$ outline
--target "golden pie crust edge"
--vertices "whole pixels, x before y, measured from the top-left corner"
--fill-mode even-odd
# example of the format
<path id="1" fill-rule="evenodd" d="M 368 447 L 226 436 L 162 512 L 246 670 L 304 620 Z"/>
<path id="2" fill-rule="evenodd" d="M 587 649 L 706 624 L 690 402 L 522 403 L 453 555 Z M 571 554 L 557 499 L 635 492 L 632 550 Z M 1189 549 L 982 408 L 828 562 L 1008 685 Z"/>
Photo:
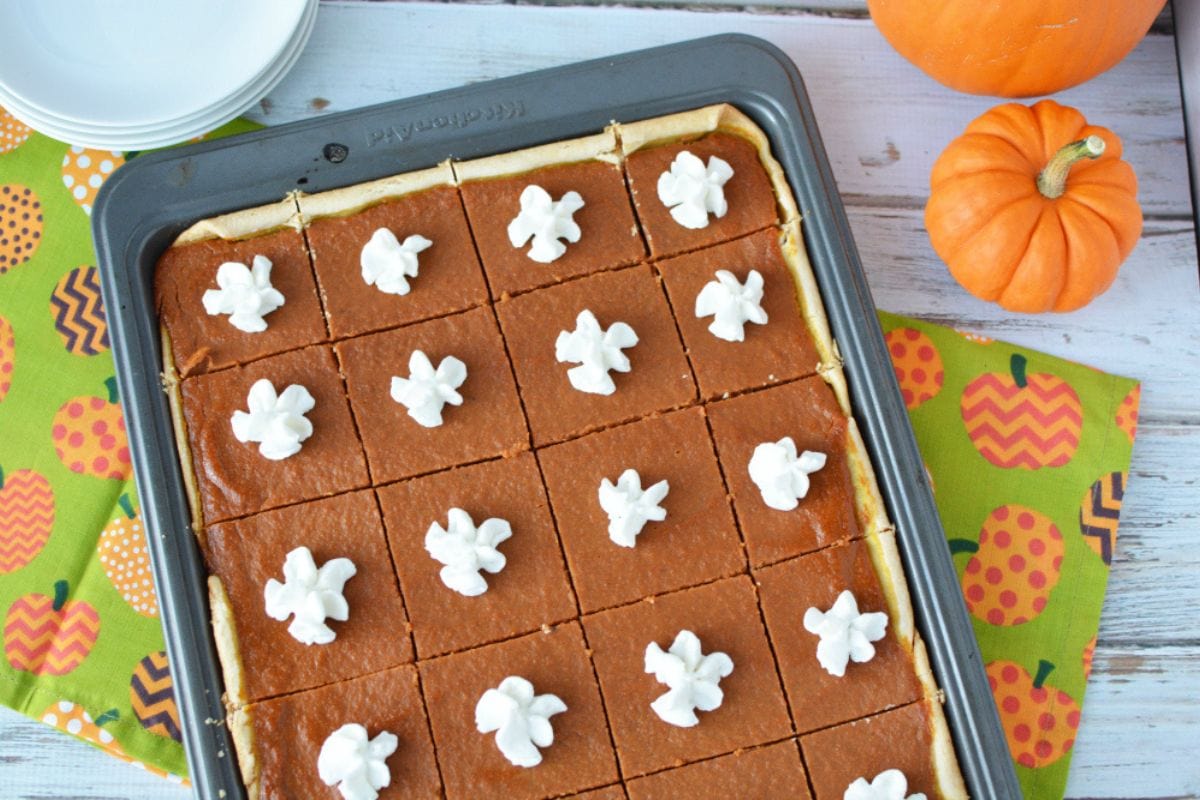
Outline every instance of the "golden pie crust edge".
<path id="1" fill-rule="evenodd" d="M 624 157 L 642 148 L 721 131 L 742 137 L 754 144 L 773 187 L 781 223 L 778 227 L 782 252 L 797 288 L 798 310 L 811 332 L 821 361 L 817 371 L 833 391 L 848 420 L 847 455 L 856 494 L 856 505 L 897 636 L 910 653 L 929 705 L 934 746 L 932 756 L 940 791 L 947 799 L 968 797 L 942 707 L 943 696 L 932 674 L 924 644 L 914 626 L 909 593 L 892 526 L 888 520 L 873 469 L 851 409 L 841 356 L 833 339 L 800 229 L 801 218 L 783 169 L 771 153 L 768 138 L 751 119 L 731 105 L 721 104 L 631 123 L 613 123 L 601 133 L 469 161 L 446 161 L 432 168 L 311 195 L 295 192 L 279 202 L 202 220 L 182 232 L 171 246 L 218 238 L 237 241 L 287 227 L 302 231 L 314 218 L 349 215 L 370 206 L 430 188 L 524 173 L 549 166 L 593 160 L 620 165 Z M 227 720 L 250 799 L 258 797 L 260 776 L 249 708 L 245 704 L 243 672 L 232 610 L 220 579 L 213 575 L 209 581 L 213 629 L 226 686 Z M 161 327 L 163 354 L 163 386 L 167 394 L 196 536 L 203 541 L 203 518 L 171 345 L 165 327 Z"/>

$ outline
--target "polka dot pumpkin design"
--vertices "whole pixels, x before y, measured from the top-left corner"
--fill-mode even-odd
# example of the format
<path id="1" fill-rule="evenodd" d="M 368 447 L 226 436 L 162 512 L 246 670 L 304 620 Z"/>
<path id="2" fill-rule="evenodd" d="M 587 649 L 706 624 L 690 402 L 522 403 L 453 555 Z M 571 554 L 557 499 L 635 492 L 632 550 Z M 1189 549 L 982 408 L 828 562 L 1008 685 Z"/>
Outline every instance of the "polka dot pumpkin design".
<path id="1" fill-rule="evenodd" d="M 4 400 L 10 390 L 15 363 L 15 340 L 13 328 L 5 318 L 0 317 L 0 401 Z"/>
<path id="2" fill-rule="evenodd" d="M 944 377 L 943 363 L 940 355 L 932 340 L 926 334 L 911 328 L 899 328 L 889 332 L 885 337 L 896 375 L 906 407 L 911 410 L 932 399 L 941 391 Z"/>
<path id="3" fill-rule="evenodd" d="M 1023 624 L 1037 617 L 1045 609 L 1051 592 L 1059 581 L 1064 550 L 1063 536 L 1050 518 L 1035 510 L 1017 505 L 1005 505 L 995 509 L 983 524 L 977 542 L 954 538 L 949 542 L 951 553 L 971 553 L 961 579 L 963 592 L 969 611 L 976 617 L 993 625 L 1008 626 Z"/>
<path id="4" fill-rule="evenodd" d="M 119 714 L 115 708 L 102 714 L 93 721 L 89 713 L 80 706 L 65 700 L 56 703 L 47 708 L 40 717 L 41 721 L 48 725 L 76 736 L 96 746 L 119 759 L 177 785 L 191 785 L 182 777 L 144 763 L 129 756 L 112 734 L 100 726 L 118 718 Z"/>
<path id="5" fill-rule="evenodd" d="M 1137 384 L 1123 399 L 1115 415 L 1115 423 L 1125 434 L 1132 445 L 1136 435 L 1141 389 L 1141 385 Z"/>
<path id="6" fill-rule="evenodd" d="M 32 129 L 21 122 L 0 106 L 0 154 L 9 152 L 15 149 L 25 142 L 32 133 Z"/>
<path id="7" fill-rule="evenodd" d="M 139 614 L 152 618 L 158 616 L 158 604 L 148 558 L 145 533 L 140 516 L 134 509 L 128 495 L 124 495 L 119 499 L 120 513 L 102 531 L 97 547 L 98 558 L 109 580 L 125 601 Z"/>
<path id="8" fill-rule="evenodd" d="M 102 183 L 117 167 L 125 162 L 121 153 L 71 146 L 63 157 L 62 166 L 62 179 L 65 186 L 75 201 L 86 214 L 90 215 L 93 202 Z"/>
<path id="9" fill-rule="evenodd" d="M 109 400 L 96 396 L 80 396 L 69 399 L 60 407 L 53 419 L 51 433 L 57 456 L 67 468 L 76 473 L 118 480 L 128 479 L 132 473 L 126 428 L 120 404 L 116 400 L 115 378 L 109 378 L 106 382 Z"/>
<path id="10" fill-rule="evenodd" d="M 987 665 L 986 671 L 1012 756 L 1017 763 L 1028 768 L 1044 767 L 1055 762 L 1072 749 L 1082 713 L 1077 702 L 1069 694 L 1045 683 L 1055 666 L 1042 659 L 1034 676 L 1015 662 L 999 661 Z"/>
<path id="11" fill-rule="evenodd" d="M 17 184 L 0 185 L 0 275 L 30 260 L 37 249 L 42 235 L 43 219 L 40 200 L 30 188 Z"/>

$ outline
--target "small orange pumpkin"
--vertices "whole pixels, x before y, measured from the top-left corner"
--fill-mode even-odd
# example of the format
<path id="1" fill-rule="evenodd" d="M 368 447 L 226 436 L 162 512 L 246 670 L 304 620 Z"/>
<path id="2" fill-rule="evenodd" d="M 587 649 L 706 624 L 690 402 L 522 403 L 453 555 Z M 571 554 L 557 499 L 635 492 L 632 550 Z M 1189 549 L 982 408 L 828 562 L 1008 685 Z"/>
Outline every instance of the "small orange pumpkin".
<path id="1" fill-rule="evenodd" d="M 1121 61 L 1142 39 L 1164 6 L 1164 0 L 959 0 L 938 2 L 929 0 L 867 0 L 868 10 L 881 33 L 901 55 L 944 85 L 962 92 L 1009 97 L 1028 97 L 1051 94 L 1095 77 Z"/>
<path id="2" fill-rule="evenodd" d="M 925 223 L 934 249 L 947 265 L 955 279 L 973 295 L 1019 312 L 1069 311 L 1082 307 L 1110 287 L 1120 265 L 1140 239 L 1143 215 L 1136 199 L 1137 182 L 1132 167 L 1121 159 L 1121 140 L 1109 130 L 1089 124 L 1079 111 L 1045 99 L 1030 107 L 1013 103 L 997 106 L 977 118 L 941 154 L 932 168 L 930 196 L 925 209 Z"/>

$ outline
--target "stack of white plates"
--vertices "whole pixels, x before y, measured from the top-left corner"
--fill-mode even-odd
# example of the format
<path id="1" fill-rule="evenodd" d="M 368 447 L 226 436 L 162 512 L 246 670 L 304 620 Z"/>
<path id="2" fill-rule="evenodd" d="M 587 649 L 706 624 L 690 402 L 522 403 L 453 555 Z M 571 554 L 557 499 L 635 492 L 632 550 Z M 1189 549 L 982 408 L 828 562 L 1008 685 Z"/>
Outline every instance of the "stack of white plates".
<path id="1" fill-rule="evenodd" d="M 33 129 L 70 144 L 108 150 L 138 150 L 169 145 L 196 137 L 240 115 L 267 94 L 296 62 L 311 32 L 317 12 L 317 0 L 25 0 L 0 3 L 0 105 Z"/>

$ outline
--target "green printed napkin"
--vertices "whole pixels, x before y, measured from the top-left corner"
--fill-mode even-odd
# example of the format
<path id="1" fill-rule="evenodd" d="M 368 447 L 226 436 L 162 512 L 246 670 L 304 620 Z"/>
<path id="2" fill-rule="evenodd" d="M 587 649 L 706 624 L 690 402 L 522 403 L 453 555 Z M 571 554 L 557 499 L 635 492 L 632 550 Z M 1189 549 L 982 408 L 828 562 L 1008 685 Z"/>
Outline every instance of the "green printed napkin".
<path id="1" fill-rule="evenodd" d="M 1072 746 L 1076 738 L 1128 473 L 1140 395 L 1140 383 L 1026 349 L 880 311 L 893 363 L 930 478 L 1006 735 L 1027 800 L 1056 800 L 1064 796 Z"/>
<path id="2" fill-rule="evenodd" d="M 126 159 L 122 154 L 71 147 L 31 131 L 0 108 L 0 614 L 3 618 L 0 666 L 0 703 L 77 736 L 117 756 L 177 782 L 185 781 L 186 767 L 164 642 L 131 470 L 128 444 L 116 384 L 88 219 L 99 185 Z M 234 122 L 211 136 L 251 129 L 250 123 Z"/>

